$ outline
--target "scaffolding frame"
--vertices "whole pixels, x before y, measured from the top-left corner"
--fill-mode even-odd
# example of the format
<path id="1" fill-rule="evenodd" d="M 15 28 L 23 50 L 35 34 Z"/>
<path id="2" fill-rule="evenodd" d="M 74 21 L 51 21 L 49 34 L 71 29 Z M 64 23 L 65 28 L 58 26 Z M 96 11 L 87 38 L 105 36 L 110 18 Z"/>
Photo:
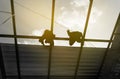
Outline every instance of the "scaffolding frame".
<path id="1" fill-rule="evenodd" d="M 81 55 L 84 44 L 85 41 L 98 42 L 107 42 L 109 43 L 106 49 L 106 51 L 104 55 L 103 59 L 101 63 L 101 65 L 97 74 L 97 77 L 98 79 L 101 72 L 103 65 L 109 49 L 112 42 L 113 38 L 116 28 L 117 27 L 115 27 L 111 36 L 110 40 L 93 39 L 85 39 L 86 34 L 89 20 L 90 15 L 92 7 L 93 1 L 94 0 L 90 0 L 90 2 L 87 16 L 84 30 L 83 35 L 82 41 L 83 40 L 81 43 L 79 54 L 77 60 L 76 66 L 75 68 L 74 79 L 78 78 L 77 77 L 77 73 L 79 68 Z M 18 38 L 34 39 L 38 39 L 41 37 L 39 36 L 33 36 L 21 35 L 17 35 L 16 27 L 15 16 L 12 16 L 13 29 L 14 35 L 6 34 L 0 34 L 0 37 L 9 38 L 14 38 L 15 48 L 16 56 L 17 64 L 16 62 L 17 66 L 18 79 L 21 79 L 20 62 L 19 53 L 19 49 L 17 39 Z M 1 59 L 0 63 L 1 61 L 0 66 L 1 70 L 3 79 L 6 79 L 7 76 L 6 75 L 4 64 L 2 52 L 1 47 L 0 49 L 0 61 Z M 50 79 L 51 66 L 52 52 L 52 47 L 50 44 L 49 48 L 49 52 L 48 65 L 48 79 Z M 52 0 L 52 11 L 51 15 L 52 13 L 51 18 L 51 30 L 53 33 L 54 26 L 54 22 L 55 6 L 55 0 Z M 14 0 L 10 0 L 11 4 L 11 15 L 15 15 L 14 2 Z M 56 37 L 55 40 L 69 40 L 69 38 Z"/>

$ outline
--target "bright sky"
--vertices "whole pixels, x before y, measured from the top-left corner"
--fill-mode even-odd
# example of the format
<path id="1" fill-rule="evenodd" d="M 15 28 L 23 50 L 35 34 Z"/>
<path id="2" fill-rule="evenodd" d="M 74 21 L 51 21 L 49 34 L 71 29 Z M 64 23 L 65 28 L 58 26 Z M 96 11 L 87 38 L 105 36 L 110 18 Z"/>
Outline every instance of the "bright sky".
<path id="1" fill-rule="evenodd" d="M 51 17 L 51 7 L 52 1 L 50 0 L 15 0 L 15 11 L 16 15 L 15 16 L 16 18 L 17 34 L 28 35 L 42 35 L 45 29 L 50 29 Z M 55 33 L 57 37 L 68 37 L 66 30 L 69 29 L 72 31 L 79 31 L 83 32 L 86 17 L 89 4 L 89 0 L 56 0 L 55 13 L 55 20 L 54 33 Z M 93 6 L 88 28 L 87 31 L 86 38 L 93 39 L 107 39 L 109 40 L 118 15 L 120 11 L 120 0 L 94 0 Z M 13 34 L 12 29 L 12 25 L 11 20 L 7 19 L 11 17 L 10 14 L 6 13 L 0 12 L 0 33 L 3 34 Z M 10 0 L 0 0 L 0 11 L 5 11 L 10 12 Z M 101 46 L 105 47 L 108 45 L 105 43 L 94 43 L 90 42 L 85 44 L 89 46 L 97 47 Z M 38 40 L 28 40 L 18 39 L 19 43 L 26 43 L 24 44 L 33 43 L 38 44 Z M 55 41 L 56 45 L 60 44 L 63 45 L 68 45 L 68 42 L 59 41 Z M 74 46 L 78 46 L 80 45 L 76 43 Z M 5 40 L 0 40 L 3 41 Z"/>

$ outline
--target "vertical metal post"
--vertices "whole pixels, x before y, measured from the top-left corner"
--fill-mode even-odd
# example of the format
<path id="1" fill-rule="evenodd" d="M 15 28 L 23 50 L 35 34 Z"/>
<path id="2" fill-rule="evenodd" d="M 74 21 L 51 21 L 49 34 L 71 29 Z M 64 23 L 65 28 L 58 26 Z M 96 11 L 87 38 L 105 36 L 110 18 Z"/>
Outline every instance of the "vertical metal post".
<path id="1" fill-rule="evenodd" d="M 54 25 L 54 20 L 55 8 L 55 0 L 52 0 L 52 11 L 51 15 L 52 13 L 51 18 L 51 30 L 53 33 Z"/>
<path id="2" fill-rule="evenodd" d="M 4 62 L 3 57 L 1 45 L 0 46 L 0 67 L 2 78 L 2 79 L 6 79 L 6 74 Z"/>
<path id="3" fill-rule="evenodd" d="M 52 46 L 50 44 L 49 51 L 49 55 L 48 68 L 48 79 L 50 79 L 51 66 L 51 62 L 52 54 Z"/>
<path id="4" fill-rule="evenodd" d="M 80 60 L 83 48 L 86 34 L 87 29 L 89 21 L 91 11 L 93 2 L 93 0 L 90 0 L 90 2 L 87 16 L 84 30 L 82 40 L 80 49 L 78 57 L 76 66 L 74 75 L 74 79 L 78 78 L 77 77 L 77 75 L 79 67 Z"/>
<path id="5" fill-rule="evenodd" d="M 52 0 L 52 11 L 51 15 L 52 13 L 51 18 L 51 30 L 53 34 L 53 28 L 54 30 L 53 26 L 54 28 L 54 19 L 55 7 L 55 0 Z M 52 45 L 50 45 L 49 50 L 49 55 L 48 68 L 48 79 L 50 79 L 51 66 L 51 62 L 52 54 Z"/>
<path id="6" fill-rule="evenodd" d="M 17 41 L 17 36 L 16 38 L 17 33 L 16 32 L 16 28 L 15 15 L 14 4 L 14 0 L 11 0 L 11 12 L 13 16 L 12 17 L 13 28 L 14 36 L 15 48 L 16 55 L 17 67 L 18 75 L 18 79 L 21 79 L 20 66 L 19 53 Z"/>
<path id="7" fill-rule="evenodd" d="M 110 46 L 114 37 L 114 35 L 117 29 L 117 25 L 119 21 L 118 20 L 120 17 L 120 13 L 117 20 L 117 21 L 113 30 L 109 43 L 103 57 L 100 67 L 97 74 L 97 79 L 99 79 L 100 75 L 102 71 L 102 69 L 104 65 L 106 58 L 107 57 Z"/>

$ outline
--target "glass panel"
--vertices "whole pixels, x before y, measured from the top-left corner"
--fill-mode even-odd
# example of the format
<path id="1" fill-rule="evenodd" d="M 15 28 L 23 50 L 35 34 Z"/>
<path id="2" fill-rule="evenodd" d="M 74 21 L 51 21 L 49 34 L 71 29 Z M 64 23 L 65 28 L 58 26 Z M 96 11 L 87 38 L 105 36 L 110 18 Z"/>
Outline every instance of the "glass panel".
<path id="1" fill-rule="evenodd" d="M 120 7 L 119 5 L 120 1 L 114 1 L 110 0 L 112 1 L 104 0 L 94 0 L 94 2 L 91 15 L 90 18 L 90 20 L 87 32 L 86 38 L 101 39 L 105 39 L 109 40 L 111 35 L 117 19 L 119 12 Z"/>
<path id="2" fill-rule="evenodd" d="M 42 45 L 39 41 L 38 39 L 18 39 L 18 44 L 22 44 L 31 45 Z M 61 40 L 54 40 L 54 46 L 70 46 L 69 43 L 69 41 Z M 81 45 L 82 44 L 76 42 L 70 47 L 80 47 Z M 44 45 L 50 45 L 48 44 L 44 43 L 46 44 Z"/>
<path id="3" fill-rule="evenodd" d="M 38 39 L 18 39 L 18 44 L 22 44 L 33 45 L 42 45 L 39 41 Z"/>
<path id="4" fill-rule="evenodd" d="M 61 40 L 55 40 L 54 43 L 55 41 L 55 46 L 70 46 L 69 43 L 69 41 Z M 81 45 L 82 44 L 76 42 L 70 47 L 80 47 Z"/>
<path id="5" fill-rule="evenodd" d="M 99 48 L 107 48 L 108 44 L 108 42 L 85 42 L 84 46 L 82 47 L 86 47 Z M 81 45 L 81 43 L 76 42 L 71 46 L 69 45 L 69 41 L 63 40 L 55 40 L 54 43 L 55 41 L 55 46 L 61 46 L 74 47 L 80 47 Z"/>
<path id="6" fill-rule="evenodd" d="M 13 34 L 12 20 L 10 19 L 12 18 L 10 4 L 10 0 L 0 0 L 0 34 Z"/>
<path id="7" fill-rule="evenodd" d="M 83 47 L 87 47 L 98 48 L 107 48 L 108 44 L 108 42 L 85 42 L 85 46 Z"/>
<path id="8" fill-rule="evenodd" d="M 13 44 L 14 44 L 14 39 L 12 38 L 6 38 L 0 37 L 0 43 Z"/>
<path id="9" fill-rule="evenodd" d="M 56 36 L 61 37 L 66 37 L 68 36 L 66 31 L 69 29 L 69 30 L 74 31 L 78 31 L 83 32 L 85 23 L 85 21 L 88 9 L 89 4 L 89 0 L 56 0 L 55 13 L 55 21 L 54 34 L 55 32 Z"/>
<path id="10" fill-rule="evenodd" d="M 15 0 L 15 4 L 16 20 L 17 30 L 17 34 L 22 35 L 20 34 L 25 35 L 42 35 L 43 31 L 46 29 L 50 29 L 51 21 L 51 6 L 52 2 L 51 1 L 53 0 Z"/>

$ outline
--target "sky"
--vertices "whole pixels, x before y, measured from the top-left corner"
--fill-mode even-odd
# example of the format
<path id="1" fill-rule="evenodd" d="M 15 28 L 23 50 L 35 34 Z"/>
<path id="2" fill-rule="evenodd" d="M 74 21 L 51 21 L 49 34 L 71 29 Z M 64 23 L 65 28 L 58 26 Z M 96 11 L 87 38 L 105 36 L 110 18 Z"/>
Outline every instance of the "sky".
<path id="1" fill-rule="evenodd" d="M 42 35 L 45 29 L 50 29 L 51 21 L 51 12 L 52 0 L 14 0 L 15 6 L 15 16 L 16 20 L 17 34 L 20 35 L 35 35 L 37 36 Z M 55 7 L 55 13 L 54 32 L 57 37 L 68 37 L 66 30 L 69 29 L 72 31 L 78 31 L 83 32 L 86 18 L 89 4 L 89 0 L 56 0 Z M 120 0 L 93 0 L 93 4 L 88 27 L 87 31 L 86 38 L 93 39 L 105 39 L 109 40 L 114 27 L 119 13 L 120 11 Z M 1 11 L 10 12 L 10 0 L 0 0 L 0 34 L 13 34 L 12 22 L 10 13 L 5 13 Z M 38 44 L 38 40 L 34 40 L 30 39 L 31 40 L 22 39 L 18 39 L 18 42 L 21 43 L 27 44 L 31 43 L 34 44 Z M 88 46 L 95 47 L 99 46 L 106 47 L 107 45 L 107 43 L 100 43 L 86 42 L 87 47 Z M 64 45 L 68 45 L 68 41 L 55 41 L 56 46 L 57 45 L 59 44 L 63 46 Z M 0 40 L 0 42 L 5 42 L 5 39 L 4 41 L 2 37 Z M 77 44 L 76 42 L 74 46 L 79 46 L 78 42 Z"/>

